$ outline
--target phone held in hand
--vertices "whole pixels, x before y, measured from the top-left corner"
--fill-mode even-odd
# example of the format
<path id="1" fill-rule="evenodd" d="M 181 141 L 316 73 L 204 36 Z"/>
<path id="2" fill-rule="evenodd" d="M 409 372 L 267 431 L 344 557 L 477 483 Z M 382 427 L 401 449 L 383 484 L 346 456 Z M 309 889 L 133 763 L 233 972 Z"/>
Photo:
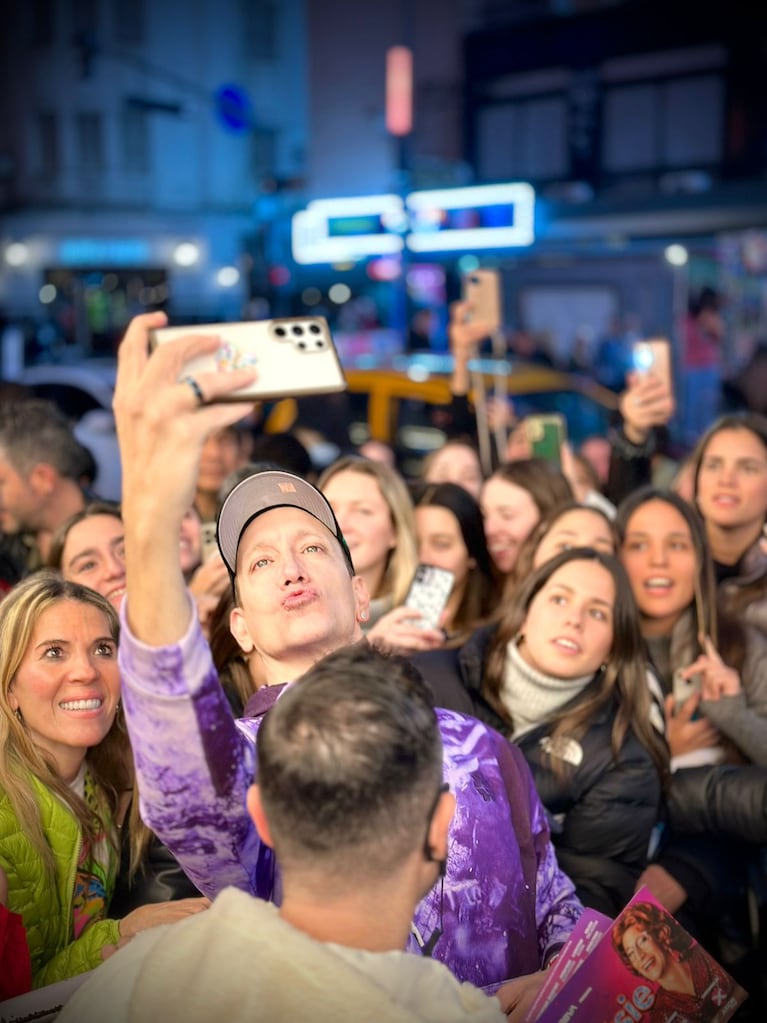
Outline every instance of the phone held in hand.
<path id="1" fill-rule="evenodd" d="M 182 375 L 198 378 L 201 374 L 254 368 L 258 375 L 252 384 L 220 399 L 224 401 L 256 400 L 338 392 L 346 389 L 347 384 L 327 321 L 322 317 L 302 317 L 298 316 L 259 321 L 207 324 L 159 328 L 151 332 L 150 341 L 154 347 L 190 334 L 217 335 L 223 340 L 217 352 L 191 359 L 184 367 Z"/>
<path id="2" fill-rule="evenodd" d="M 635 342 L 632 349 L 632 363 L 635 370 L 640 373 L 653 373 L 661 379 L 670 391 L 672 385 L 671 364 L 671 355 L 669 342 L 665 339 L 656 338 Z"/>
<path id="3" fill-rule="evenodd" d="M 404 603 L 406 607 L 412 608 L 420 612 L 422 616 L 415 624 L 426 629 L 436 629 L 440 627 L 440 619 L 446 607 L 454 582 L 454 574 L 450 571 L 433 565 L 419 564 L 416 569 L 414 577 Z"/>
<path id="4" fill-rule="evenodd" d="M 561 466 L 561 454 L 562 446 L 567 438 L 566 422 L 563 415 L 556 413 L 529 416 L 524 420 L 527 437 L 532 457 L 541 458 Z"/>
<path id="5" fill-rule="evenodd" d="M 487 324 L 489 333 L 497 331 L 502 325 L 502 312 L 501 283 L 499 271 L 495 269 L 478 269 L 463 275 L 462 282 L 462 289 L 463 299 L 469 307 L 469 316 L 472 321 L 476 320 Z"/>
<path id="6" fill-rule="evenodd" d="M 219 550 L 216 536 L 217 530 L 215 521 L 202 521 L 200 529 L 200 537 L 201 563 L 205 563 L 211 559 Z"/>
<path id="7" fill-rule="evenodd" d="M 674 713 L 677 713 L 687 700 L 692 696 L 700 692 L 701 684 L 701 679 L 699 675 L 694 675 L 687 679 L 683 675 L 680 669 L 674 672 L 672 684 L 672 693 L 674 701 Z M 697 707 L 690 720 L 698 720 L 700 716 Z"/>

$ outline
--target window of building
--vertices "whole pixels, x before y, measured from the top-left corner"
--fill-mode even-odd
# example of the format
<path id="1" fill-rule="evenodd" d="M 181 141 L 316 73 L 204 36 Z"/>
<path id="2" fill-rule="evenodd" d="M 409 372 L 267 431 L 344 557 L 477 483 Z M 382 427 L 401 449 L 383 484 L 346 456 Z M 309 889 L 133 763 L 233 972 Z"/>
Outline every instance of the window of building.
<path id="1" fill-rule="evenodd" d="M 150 169 L 150 157 L 149 128 L 147 112 L 129 103 L 125 103 L 121 115 L 121 131 L 122 165 L 124 170 L 135 173 L 147 173 Z"/>
<path id="2" fill-rule="evenodd" d="M 658 165 L 658 138 L 659 134 L 658 113 L 658 87 L 650 82 L 616 87 L 608 90 L 604 98 L 603 141 L 603 168 L 610 173 L 621 173 L 652 169 Z"/>
<path id="3" fill-rule="evenodd" d="M 480 176 L 484 180 L 503 180 L 516 179 L 531 180 L 551 179 L 566 176 L 568 166 L 567 135 L 567 108 L 564 96 L 544 96 L 523 99 L 501 105 L 488 106 L 481 112 L 478 129 L 478 151 Z"/>
<path id="4" fill-rule="evenodd" d="M 606 90 L 604 113 L 604 143 L 603 150 L 605 170 L 612 173 L 625 173 L 679 168 L 718 163 L 722 160 L 723 143 L 724 96 L 722 79 L 716 73 L 669 79 L 656 83 L 647 82 L 615 86 Z"/>
<path id="5" fill-rule="evenodd" d="M 276 4 L 271 0 L 240 0 L 241 22 L 243 29 L 242 34 L 245 58 L 250 60 L 257 59 L 263 59 L 270 60 L 275 58 L 277 50 L 277 15 Z"/>
<path id="6" fill-rule="evenodd" d="M 58 120 L 55 114 L 49 111 L 44 111 L 37 114 L 37 163 L 41 176 L 47 179 L 53 179 L 58 175 L 60 167 L 59 152 L 59 135 Z"/>
<path id="7" fill-rule="evenodd" d="M 101 114 L 94 112 L 82 112 L 77 115 L 76 127 L 77 139 L 77 149 L 80 171 L 85 175 L 94 175 L 103 173 L 105 164 L 104 153 L 103 123 Z"/>
<path id="8" fill-rule="evenodd" d="M 664 89 L 663 153 L 665 165 L 676 168 L 718 163 L 723 159 L 723 133 L 724 101 L 722 80 L 715 75 L 693 77 L 669 82 Z"/>

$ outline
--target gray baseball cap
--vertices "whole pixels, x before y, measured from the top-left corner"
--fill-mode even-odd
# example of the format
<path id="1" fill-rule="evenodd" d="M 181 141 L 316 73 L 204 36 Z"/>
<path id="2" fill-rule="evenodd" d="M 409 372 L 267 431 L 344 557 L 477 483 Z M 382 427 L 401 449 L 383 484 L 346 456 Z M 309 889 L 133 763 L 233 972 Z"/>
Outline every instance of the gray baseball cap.
<path id="1" fill-rule="evenodd" d="M 236 554 L 242 534 L 251 521 L 264 512 L 281 507 L 296 507 L 310 514 L 325 526 L 338 541 L 347 560 L 350 571 L 354 575 L 354 569 L 349 549 L 330 505 L 322 493 L 302 477 L 280 470 L 266 470 L 249 476 L 232 489 L 220 509 L 217 525 L 217 539 L 220 552 L 232 578 L 236 575 Z"/>

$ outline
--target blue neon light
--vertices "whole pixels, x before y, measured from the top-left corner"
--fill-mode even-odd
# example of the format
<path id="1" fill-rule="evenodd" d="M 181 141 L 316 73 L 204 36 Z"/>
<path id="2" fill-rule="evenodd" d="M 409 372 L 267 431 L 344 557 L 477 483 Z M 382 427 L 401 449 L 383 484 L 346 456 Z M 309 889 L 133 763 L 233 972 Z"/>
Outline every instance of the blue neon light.
<path id="1" fill-rule="evenodd" d="M 67 238 L 59 244 L 57 252 L 57 262 L 63 266 L 111 266 L 115 267 L 132 266 L 145 266 L 150 263 L 151 249 L 148 243 L 140 239 L 111 239 Z"/>

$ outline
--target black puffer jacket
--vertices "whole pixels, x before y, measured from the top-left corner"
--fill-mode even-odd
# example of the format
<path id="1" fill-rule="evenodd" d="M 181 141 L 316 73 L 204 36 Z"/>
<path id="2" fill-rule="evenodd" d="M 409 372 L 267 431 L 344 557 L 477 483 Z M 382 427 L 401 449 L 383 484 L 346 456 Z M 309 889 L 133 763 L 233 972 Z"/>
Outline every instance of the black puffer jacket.
<path id="1" fill-rule="evenodd" d="M 539 795 L 548 813 L 558 860 L 576 886 L 577 893 L 585 905 L 614 916 L 633 895 L 635 883 L 646 864 L 649 840 L 659 814 L 661 802 L 661 782 L 649 753 L 632 732 L 628 733 L 616 761 L 611 752 L 611 732 L 617 707 L 613 704 L 602 709 L 579 740 L 568 743 L 566 762 L 547 753 L 551 725 L 544 724 L 520 737 L 518 744 L 531 768 Z M 434 693 L 436 705 L 475 715 L 509 737 L 509 728 L 484 697 L 481 690 L 484 662 L 495 625 L 475 632 L 459 650 L 439 650 L 411 656 Z"/>

